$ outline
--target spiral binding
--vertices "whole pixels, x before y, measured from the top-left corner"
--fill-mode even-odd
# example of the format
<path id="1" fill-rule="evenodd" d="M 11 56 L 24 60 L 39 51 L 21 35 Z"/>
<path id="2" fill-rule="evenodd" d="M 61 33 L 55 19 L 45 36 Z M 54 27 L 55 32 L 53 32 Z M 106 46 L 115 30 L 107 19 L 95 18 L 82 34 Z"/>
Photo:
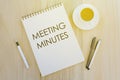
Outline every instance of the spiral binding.
<path id="1" fill-rule="evenodd" d="M 44 12 L 48 12 L 48 11 L 56 8 L 63 5 L 63 3 L 57 3 L 59 4 L 55 4 L 54 6 L 51 6 L 42 10 L 32 13 L 31 13 L 27 15 L 22 17 L 22 20 L 24 20 L 37 15 L 44 13 Z"/>

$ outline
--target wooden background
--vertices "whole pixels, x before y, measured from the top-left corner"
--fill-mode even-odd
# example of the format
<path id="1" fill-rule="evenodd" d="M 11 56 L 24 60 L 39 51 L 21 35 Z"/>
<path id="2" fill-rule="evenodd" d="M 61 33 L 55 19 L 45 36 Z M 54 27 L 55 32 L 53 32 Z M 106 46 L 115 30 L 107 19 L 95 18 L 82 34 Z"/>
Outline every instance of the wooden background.
<path id="1" fill-rule="evenodd" d="M 120 1 L 118 0 L 0 0 L 0 80 L 120 80 L 120 30 Z M 68 68 L 57 72 L 52 74 L 45 77 L 41 77 L 31 49 L 26 35 L 23 27 L 20 20 L 22 16 L 45 8 L 55 4 L 59 2 L 63 2 L 68 15 L 74 31 L 80 46 L 81 46 L 85 60 L 84 62 L 74 66 Z M 73 24 L 72 17 L 72 13 L 75 7 L 83 3 L 88 3 L 94 5 L 98 10 L 100 14 L 100 21 L 96 28 L 92 30 L 88 31 L 84 31 L 79 29 Z M 89 52 L 91 39 L 95 36 L 99 39 L 102 39 L 102 43 L 96 56 L 92 66 L 91 70 L 87 71 L 85 67 L 87 59 Z M 16 39 L 20 44 L 28 61 L 31 67 L 27 70 L 25 67 L 21 58 L 18 50 L 15 43 Z"/>

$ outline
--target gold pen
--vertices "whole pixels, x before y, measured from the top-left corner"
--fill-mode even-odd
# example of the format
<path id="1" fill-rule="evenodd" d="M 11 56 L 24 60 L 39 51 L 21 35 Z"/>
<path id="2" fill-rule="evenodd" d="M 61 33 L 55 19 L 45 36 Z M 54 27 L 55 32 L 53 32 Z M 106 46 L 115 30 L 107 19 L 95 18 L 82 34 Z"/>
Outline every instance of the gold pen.
<path id="1" fill-rule="evenodd" d="M 88 57 L 87 64 L 86 64 L 86 68 L 89 70 L 93 62 L 94 58 L 101 43 L 101 40 L 98 40 L 97 43 L 96 43 L 96 37 L 94 37 L 91 44 L 91 47 L 90 47 L 90 54 L 89 54 L 89 57 Z M 96 43 L 96 44 L 95 43 Z"/>

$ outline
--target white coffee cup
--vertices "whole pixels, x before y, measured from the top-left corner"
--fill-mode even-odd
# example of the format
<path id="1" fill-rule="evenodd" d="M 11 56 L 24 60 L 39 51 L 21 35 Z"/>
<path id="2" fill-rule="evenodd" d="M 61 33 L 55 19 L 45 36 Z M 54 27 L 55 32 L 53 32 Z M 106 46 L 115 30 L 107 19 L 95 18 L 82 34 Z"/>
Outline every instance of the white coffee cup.
<path id="1" fill-rule="evenodd" d="M 97 26 L 97 25 L 99 21 L 99 14 L 96 8 L 93 6 L 89 4 L 82 4 L 80 5 L 76 8 L 75 9 L 73 13 L 73 17 L 72 15 L 73 19 L 73 21 L 77 27 L 78 27 L 83 30 L 90 30 Z"/>

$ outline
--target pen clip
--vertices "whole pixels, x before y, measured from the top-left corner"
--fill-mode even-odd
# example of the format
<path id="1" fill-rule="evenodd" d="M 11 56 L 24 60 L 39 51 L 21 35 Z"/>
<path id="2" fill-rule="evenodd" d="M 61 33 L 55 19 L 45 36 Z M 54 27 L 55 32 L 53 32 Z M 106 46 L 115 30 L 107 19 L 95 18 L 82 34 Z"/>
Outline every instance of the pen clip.
<path id="1" fill-rule="evenodd" d="M 101 42 L 101 39 L 99 39 L 96 43 L 94 50 L 95 48 L 95 51 L 100 44 Z"/>

